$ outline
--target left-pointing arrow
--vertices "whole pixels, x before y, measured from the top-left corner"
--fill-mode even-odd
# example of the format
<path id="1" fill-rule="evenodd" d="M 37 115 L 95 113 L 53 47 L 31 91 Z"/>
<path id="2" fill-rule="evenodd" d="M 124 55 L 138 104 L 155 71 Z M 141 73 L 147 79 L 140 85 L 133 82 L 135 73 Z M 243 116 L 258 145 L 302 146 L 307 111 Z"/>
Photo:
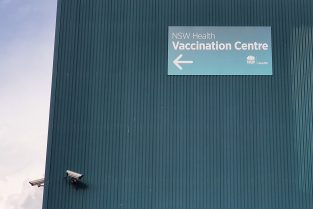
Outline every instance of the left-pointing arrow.
<path id="1" fill-rule="evenodd" d="M 184 61 L 180 60 L 183 56 L 181 53 L 173 62 L 176 67 L 180 70 L 182 70 L 183 69 L 181 65 L 182 64 L 193 64 L 193 61 Z"/>

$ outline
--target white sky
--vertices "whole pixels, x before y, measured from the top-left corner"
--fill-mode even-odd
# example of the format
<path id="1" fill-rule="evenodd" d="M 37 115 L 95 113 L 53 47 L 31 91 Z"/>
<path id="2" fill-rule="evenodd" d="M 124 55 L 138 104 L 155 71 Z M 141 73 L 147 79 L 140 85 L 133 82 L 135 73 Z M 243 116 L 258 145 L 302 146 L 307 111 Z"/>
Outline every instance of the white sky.
<path id="1" fill-rule="evenodd" d="M 40 178 L 44 176 L 48 126 L 51 81 L 56 7 L 56 0 L 0 0 L 0 143 L 0 209 L 41 209 L 43 188 L 31 187 L 28 183 L 29 180 Z"/>

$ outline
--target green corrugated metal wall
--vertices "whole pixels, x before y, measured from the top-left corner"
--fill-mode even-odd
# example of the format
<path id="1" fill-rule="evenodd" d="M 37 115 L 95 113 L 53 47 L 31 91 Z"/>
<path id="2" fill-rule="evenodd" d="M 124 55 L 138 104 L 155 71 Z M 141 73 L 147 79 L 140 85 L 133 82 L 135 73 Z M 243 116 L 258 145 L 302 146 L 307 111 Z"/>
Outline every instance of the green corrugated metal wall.
<path id="1" fill-rule="evenodd" d="M 44 200 L 44 209 L 100 209 L 104 208 L 147 209 L 313 209 L 313 111 L 312 107 L 313 73 L 313 2 L 309 0 L 58 0 L 58 10 L 49 131 Z M 167 38 L 169 25 L 212 26 L 271 26 L 273 47 L 273 76 L 167 76 Z M 64 178 L 67 168 L 84 174 L 85 187 L 74 187 Z"/>

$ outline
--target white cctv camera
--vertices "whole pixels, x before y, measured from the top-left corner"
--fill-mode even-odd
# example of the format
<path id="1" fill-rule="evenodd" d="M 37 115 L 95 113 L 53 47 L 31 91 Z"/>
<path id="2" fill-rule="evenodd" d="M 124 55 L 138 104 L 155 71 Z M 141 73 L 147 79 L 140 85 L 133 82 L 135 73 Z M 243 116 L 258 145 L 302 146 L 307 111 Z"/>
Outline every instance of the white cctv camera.
<path id="1" fill-rule="evenodd" d="M 72 182 L 73 183 L 78 182 L 84 175 L 73 171 L 67 170 L 66 173 L 69 178 L 70 176 L 70 178 Z"/>
<path id="2" fill-rule="evenodd" d="M 38 186 L 39 187 L 44 186 L 44 178 L 42 178 L 40 179 L 35 180 L 28 182 L 32 185 L 30 186 Z"/>

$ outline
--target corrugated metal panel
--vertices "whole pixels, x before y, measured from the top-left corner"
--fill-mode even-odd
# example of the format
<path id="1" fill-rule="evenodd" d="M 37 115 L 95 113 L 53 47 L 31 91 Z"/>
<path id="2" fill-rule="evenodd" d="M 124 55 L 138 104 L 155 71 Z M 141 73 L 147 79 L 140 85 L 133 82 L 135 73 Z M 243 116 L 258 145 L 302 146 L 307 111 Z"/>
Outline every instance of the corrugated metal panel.
<path id="1" fill-rule="evenodd" d="M 306 209 L 313 208 L 312 119 L 313 18 L 312 11 L 313 2 L 309 0 L 122 0 L 59 0 L 48 146 L 44 203 L 45 209 L 148 208 L 188 209 L 192 208 L 233 209 Z M 230 26 L 272 26 L 274 76 L 167 76 L 167 33 L 169 25 Z M 84 181 L 87 187 L 73 188 L 64 177 L 68 168 L 85 174 Z"/>

